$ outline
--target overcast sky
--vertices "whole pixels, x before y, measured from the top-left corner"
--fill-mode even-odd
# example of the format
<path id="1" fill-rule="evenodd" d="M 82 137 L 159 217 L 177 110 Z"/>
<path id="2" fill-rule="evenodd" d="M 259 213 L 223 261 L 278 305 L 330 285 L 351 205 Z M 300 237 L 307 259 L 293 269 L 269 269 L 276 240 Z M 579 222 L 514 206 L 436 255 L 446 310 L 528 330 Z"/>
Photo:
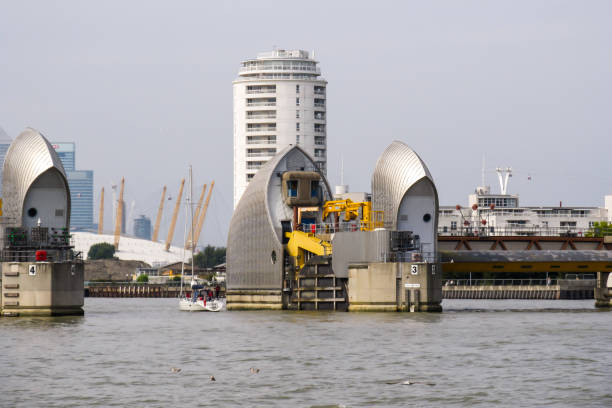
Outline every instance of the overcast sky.
<path id="1" fill-rule="evenodd" d="M 496 193 L 499 189 L 493 168 L 511 166 L 515 171 L 508 192 L 519 194 L 522 205 L 566 205 L 603 206 L 603 195 L 612 194 L 612 119 L 611 108 L 612 82 L 612 1 L 446 1 L 394 2 L 318 1 L 298 2 L 278 1 L 0 1 L 0 125 L 13 139 L 28 125 L 41 131 L 51 141 L 75 141 L 77 169 L 94 169 L 96 205 L 102 185 L 110 198 L 110 185 L 126 176 L 126 204 L 136 201 L 134 215 L 143 213 L 154 219 L 163 184 L 174 195 L 191 162 L 196 187 L 215 179 L 216 185 L 200 244 L 225 245 L 232 208 L 232 81 L 237 75 L 240 61 L 276 48 L 315 50 L 324 78 L 328 80 L 328 176 L 332 185 L 339 184 L 340 156 L 344 157 L 345 180 L 353 191 L 370 191 L 370 177 L 378 156 L 393 139 L 407 143 L 424 159 L 435 179 L 442 205 L 467 204 L 467 196 L 481 181 L 482 157 L 486 157 L 486 180 Z M 169 223 L 170 205 L 164 214 L 163 235 Z M 182 228 L 177 227 L 175 243 L 182 242 Z M 110 231 L 111 210 L 107 210 L 106 230 Z"/>

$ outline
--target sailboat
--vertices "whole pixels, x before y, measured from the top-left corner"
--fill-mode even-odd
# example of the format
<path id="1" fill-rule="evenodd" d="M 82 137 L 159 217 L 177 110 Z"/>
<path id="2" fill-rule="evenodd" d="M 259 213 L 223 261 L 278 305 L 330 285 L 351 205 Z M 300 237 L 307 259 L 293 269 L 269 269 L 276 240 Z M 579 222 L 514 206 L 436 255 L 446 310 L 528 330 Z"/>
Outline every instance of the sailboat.
<path id="1" fill-rule="evenodd" d="M 189 177 L 190 191 L 188 201 L 190 210 L 191 232 L 192 241 L 189 243 L 191 254 L 191 295 L 188 295 L 187 292 L 183 292 L 184 274 L 184 255 L 183 258 L 181 276 L 181 288 L 179 298 L 179 309 L 182 311 L 204 311 L 217 312 L 223 309 L 223 303 L 217 299 L 213 299 L 208 296 L 208 292 L 203 285 L 198 284 L 194 276 L 195 265 L 194 258 L 194 250 L 195 244 L 193 241 L 194 236 L 193 231 L 194 226 L 193 217 L 192 192 L 192 168 L 190 164 L 189 169 Z M 186 223 L 185 225 L 185 236 L 186 234 Z"/>

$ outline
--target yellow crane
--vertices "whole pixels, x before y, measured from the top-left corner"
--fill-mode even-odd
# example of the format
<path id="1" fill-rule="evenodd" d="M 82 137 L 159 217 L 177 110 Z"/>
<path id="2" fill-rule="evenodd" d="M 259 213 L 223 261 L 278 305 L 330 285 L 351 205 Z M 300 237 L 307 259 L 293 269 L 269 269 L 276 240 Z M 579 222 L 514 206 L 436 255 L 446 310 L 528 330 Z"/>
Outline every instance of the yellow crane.
<path id="1" fill-rule="evenodd" d="M 195 231 L 195 229 L 197 225 L 199 214 L 202 207 L 202 203 L 203 203 L 207 185 L 205 184 L 204 183 L 198 202 L 195 213 L 193 217 L 192 224 L 193 222 L 193 228 L 190 229 L 188 235 L 188 239 L 185 244 L 185 249 L 189 249 L 192 241 L 192 231 Z M 194 248 L 195 250 L 195 245 Z"/>
<path id="2" fill-rule="evenodd" d="M 120 190 L 119 199 L 117 203 L 117 207 L 115 223 L 114 244 L 115 250 L 118 250 L 121 230 L 122 225 L 123 209 L 124 205 L 123 202 L 124 188 L 125 182 L 124 184 L 124 179 L 122 176 Z"/>
<path id="3" fill-rule="evenodd" d="M 166 186 L 164 184 L 163 188 L 160 203 L 158 210 L 154 228 L 152 239 L 152 241 L 157 242 L 160 225 L 162 216 L 165 199 L 166 190 Z"/>
<path id="4" fill-rule="evenodd" d="M 103 228 L 104 208 L 104 188 L 103 186 L 101 190 L 100 201 L 99 215 L 98 230 L 98 234 L 103 234 Z"/>
<path id="5" fill-rule="evenodd" d="M 173 215 L 168 233 L 167 238 L 165 245 L 165 250 L 168 251 L 170 247 L 173 236 L 178 214 L 179 212 L 182 195 L 185 182 L 185 179 L 182 179 L 181 182 L 179 191 L 174 210 Z"/>
<path id="6" fill-rule="evenodd" d="M 197 246 L 206 215 L 212 193 L 213 188 L 215 183 L 214 180 L 211 183 L 204 207 L 202 209 L 199 215 L 198 223 L 196 229 L 195 228 L 194 249 Z"/>
<path id="7" fill-rule="evenodd" d="M 360 230 L 365 231 L 371 231 L 377 228 L 382 228 L 384 225 L 384 220 L 383 211 L 373 211 L 371 208 L 371 202 L 354 202 L 348 198 L 344 200 L 339 200 L 327 201 L 323 206 L 322 219 L 324 220 L 331 214 L 337 214 L 344 213 L 344 219 L 346 222 L 357 219 L 360 221 Z"/>

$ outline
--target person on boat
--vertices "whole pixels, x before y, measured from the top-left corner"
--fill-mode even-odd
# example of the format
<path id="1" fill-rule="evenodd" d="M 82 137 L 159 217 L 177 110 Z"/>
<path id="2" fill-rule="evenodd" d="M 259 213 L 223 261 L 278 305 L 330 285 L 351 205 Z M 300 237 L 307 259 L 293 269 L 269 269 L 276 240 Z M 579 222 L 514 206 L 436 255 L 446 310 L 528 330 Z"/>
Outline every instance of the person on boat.
<path id="1" fill-rule="evenodd" d="M 220 286 L 217 284 L 215 288 L 215 298 L 219 299 L 220 290 Z"/>

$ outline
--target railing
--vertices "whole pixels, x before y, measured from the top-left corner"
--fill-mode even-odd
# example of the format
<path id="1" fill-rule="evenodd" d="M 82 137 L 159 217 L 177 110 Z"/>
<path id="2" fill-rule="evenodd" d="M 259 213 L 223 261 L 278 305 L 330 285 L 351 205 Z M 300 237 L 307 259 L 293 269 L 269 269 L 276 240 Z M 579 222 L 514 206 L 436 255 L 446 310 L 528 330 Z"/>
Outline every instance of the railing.
<path id="1" fill-rule="evenodd" d="M 510 227 L 476 227 L 472 228 L 468 227 L 458 228 L 454 230 L 450 228 L 438 227 L 438 234 L 441 236 L 547 236 L 570 237 L 587 237 L 593 233 L 594 229 L 592 228 L 564 227 L 547 227 L 525 226 L 514 226 Z"/>
<path id="2" fill-rule="evenodd" d="M 253 128 L 247 128 L 247 132 L 276 132 L 276 127 L 255 127 Z"/>
<path id="3" fill-rule="evenodd" d="M 258 144 L 276 144 L 276 139 L 262 139 L 260 140 L 247 140 L 247 144 L 249 145 Z"/>
<path id="4" fill-rule="evenodd" d="M 250 103 L 247 103 L 247 107 L 266 106 L 276 106 L 276 102 L 254 102 Z"/>
<path id="5" fill-rule="evenodd" d="M 314 107 L 318 107 L 325 108 L 325 103 L 314 103 Z"/>
<path id="6" fill-rule="evenodd" d="M 564 281 L 575 282 L 575 280 L 557 279 L 448 279 L 443 282 L 443 286 L 519 286 L 554 286 L 559 284 Z M 593 278 L 584 278 L 579 280 L 580 281 L 592 283 L 597 279 Z"/>
<path id="7" fill-rule="evenodd" d="M 271 93 L 276 93 L 276 89 L 274 88 L 268 88 L 264 89 L 255 89 L 247 90 L 246 93 L 248 94 L 252 94 Z"/>
<path id="8" fill-rule="evenodd" d="M 252 119 L 275 119 L 277 115 L 273 114 L 269 114 L 267 115 L 248 115 L 246 118 L 247 120 Z"/>
<path id="9" fill-rule="evenodd" d="M 0 257 L 3 262 L 34 262 L 38 261 L 36 254 L 39 251 L 46 251 L 46 259 L 43 261 L 52 262 L 82 261 L 82 253 L 79 251 L 74 251 L 71 249 L 50 249 L 46 248 L 37 250 L 30 249 L 26 250 L 10 249 L 2 249 Z"/>
<path id="10" fill-rule="evenodd" d="M 252 153 L 247 152 L 247 157 L 271 157 L 275 155 L 277 153 L 273 152 L 250 152 Z"/>
<path id="11" fill-rule="evenodd" d="M 268 66 L 257 66 L 241 67 L 239 70 L 240 73 L 244 72 L 263 71 L 301 71 L 312 72 L 320 74 L 320 68 L 316 67 L 300 66 L 282 65 Z"/>

